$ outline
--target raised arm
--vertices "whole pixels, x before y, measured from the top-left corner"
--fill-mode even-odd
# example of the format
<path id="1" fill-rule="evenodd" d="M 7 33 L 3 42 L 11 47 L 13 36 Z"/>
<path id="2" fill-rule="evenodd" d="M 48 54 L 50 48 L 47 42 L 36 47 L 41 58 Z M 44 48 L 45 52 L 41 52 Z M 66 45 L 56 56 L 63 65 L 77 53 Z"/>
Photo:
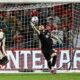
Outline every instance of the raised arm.
<path id="1" fill-rule="evenodd" d="M 37 28 L 34 23 L 31 22 L 31 25 L 33 29 L 38 33 L 36 34 L 40 34 L 40 32 Z"/>

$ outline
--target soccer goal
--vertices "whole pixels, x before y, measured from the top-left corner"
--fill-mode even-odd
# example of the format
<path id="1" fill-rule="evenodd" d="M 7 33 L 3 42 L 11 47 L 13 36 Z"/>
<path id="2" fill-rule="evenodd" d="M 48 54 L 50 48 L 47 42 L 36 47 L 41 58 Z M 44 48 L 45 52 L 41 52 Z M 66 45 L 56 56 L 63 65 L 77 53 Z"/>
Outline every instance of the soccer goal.
<path id="1" fill-rule="evenodd" d="M 79 66 L 80 60 L 79 58 L 80 54 L 80 49 L 79 51 L 80 45 L 80 41 L 79 43 L 80 37 L 80 27 L 79 29 L 80 21 L 80 4 L 78 3 L 24 3 L 26 4 L 18 3 L 12 3 L 8 4 L 2 4 L 0 7 L 0 27 L 4 27 L 3 28 L 6 32 L 5 31 L 6 39 L 6 48 L 9 60 L 9 62 L 5 67 L 5 69 L 0 70 L 3 71 L 10 71 L 25 72 L 32 72 L 36 70 L 39 72 L 39 71 L 43 71 L 44 72 L 48 70 L 47 64 L 44 58 L 40 49 L 40 43 L 37 35 L 33 29 L 32 28 L 30 24 L 31 19 L 33 16 L 37 16 L 39 18 L 39 22 L 38 25 L 43 25 L 52 31 L 52 33 L 60 40 L 58 41 L 54 40 L 54 44 L 53 46 L 57 51 L 57 61 L 55 67 L 56 68 L 59 70 L 72 70 L 76 71 L 77 69 L 79 72 L 80 68 L 80 64 Z M 51 18 L 53 18 L 53 21 L 51 22 L 48 20 Z"/>

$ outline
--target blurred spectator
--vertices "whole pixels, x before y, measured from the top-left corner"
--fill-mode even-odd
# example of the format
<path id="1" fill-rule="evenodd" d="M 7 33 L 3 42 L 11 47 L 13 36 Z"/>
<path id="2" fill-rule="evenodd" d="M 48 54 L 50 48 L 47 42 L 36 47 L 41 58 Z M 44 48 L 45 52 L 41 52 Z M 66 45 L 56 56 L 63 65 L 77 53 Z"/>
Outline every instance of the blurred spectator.
<path id="1" fill-rule="evenodd" d="M 56 11 L 55 13 L 53 8 L 50 8 L 48 17 L 52 17 L 53 18 L 53 22 L 59 30 L 61 27 L 61 20 L 59 16 L 60 15 L 57 15 Z"/>
<path id="2" fill-rule="evenodd" d="M 4 22 L 6 26 L 6 42 L 7 46 L 6 47 L 8 48 L 13 47 L 14 42 L 13 44 L 13 42 L 11 30 L 12 30 L 11 17 L 11 13 L 13 12 L 8 12 L 5 17 L 4 20 Z"/>
<path id="3" fill-rule="evenodd" d="M 3 16 L 3 12 L 1 12 L 1 14 L 0 14 L 0 28 L 3 28 L 4 31 L 6 36 L 6 47 L 9 47 L 9 45 L 11 43 L 7 44 L 8 42 L 10 42 L 10 36 L 9 35 L 11 34 L 10 32 L 8 35 L 7 30 L 9 30 L 10 31 L 10 29 L 8 29 L 7 24 L 6 24 L 6 16 Z M 8 36 L 9 36 L 9 37 Z"/>
<path id="4" fill-rule="evenodd" d="M 52 21 L 54 20 L 53 17 L 52 18 L 51 16 L 47 18 L 47 22 L 46 29 L 50 30 L 50 31 L 58 29 L 57 28 L 57 27 L 55 23 Z"/>
<path id="5" fill-rule="evenodd" d="M 14 40 L 19 40 L 15 38 L 18 37 L 21 29 L 22 29 L 22 25 L 20 21 L 21 20 L 18 20 L 14 14 L 11 13 L 13 12 L 8 12 L 8 14 L 6 16 L 5 20 L 4 20 L 6 24 L 7 28 L 7 33 L 6 31 L 7 36 L 6 34 L 7 38 L 7 45 L 8 43 L 9 47 L 15 47 L 16 45 L 14 44 L 17 44 L 14 42 L 18 42 Z M 20 34 L 20 36 L 21 36 L 21 35 Z M 22 37 L 22 39 L 23 39 L 23 38 Z M 19 44 L 18 43 L 18 45 L 19 45 Z M 14 46 L 14 45 L 15 45 L 15 46 Z"/>
<path id="6" fill-rule="evenodd" d="M 31 11 L 31 15 L 30 13 L 31 17 L 36 16 L 38 16 L 39 13 L 38 12 L 36 9 L 32 9 Z"/>
<path id="7" fill-rule="evenodd" d="M 46 25 L 46 29 L 50 30 L 53 35 L 56 36 L 59 39 L 59 42 L 57 42 L 54 40 L 55 46 L 53 46 L 58 48 L 58 47 L 62 47 L 62 41 L 63 41 L 63 31 L 60 29 L 59 25 L 60 26 L 61 25 L 56 23 L 57 22 L 57 19 L 54 18 L 53 16 L 50 16 L 47 18 L 47 25 Z M 55 42 L 56 42 L 56 43 Z"/>
<path id="8" fill-rule="evenodd" d="M 13 16 L 12 19 L 14 19 L 13 22 L 12 27 L 13 25 L 11 32 L 12 30 L 12 35 L 14 42 L 14 47 L 21 48 L 19 47 L 23 47 L 23 45 L 20 45 L 24 42 L 21 40 L 24 40 L 24 38 L 21 34 L 23 33 L 21 33 L 22 27 L 22 22 L 16 18 L 15 20 L 15 16 Z"/>
<path id="9" fill-rule="evenodd" d="M 16 35 L 14 35 L 14 46 L 16 49 L 19 48 L 17 49 L 24 48 L 25 43 L 24 42 L 24 37 L 17 31 Z"/>
<path id="10" fill-rule="evenodd" d="M 71 39 L 71 34 L 69 33 L 70 31 L 70 26 L 67 24 L 69 24 L 68 20 L 69 22 L 68 13 L 64 14 L 62 16 L 62 24 L 61 25 L 63 29 L 63 46 L 66 48 L 72 47 L 69 45 L 71 44 L 70 37 Z"/>

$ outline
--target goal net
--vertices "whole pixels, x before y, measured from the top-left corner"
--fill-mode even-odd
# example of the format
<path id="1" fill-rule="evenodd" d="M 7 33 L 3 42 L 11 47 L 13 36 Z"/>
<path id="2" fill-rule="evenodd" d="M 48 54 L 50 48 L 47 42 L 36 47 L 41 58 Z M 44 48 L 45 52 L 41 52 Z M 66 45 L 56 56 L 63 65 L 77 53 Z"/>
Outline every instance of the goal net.
<path id="1" fill-rule="evenodd" d="M 59 40 L 58 43 L 55 39 L 54 42 L 53 48 L 55 48 L 56 49 L 58 54 L 57 57 L 57 62 L 55 66 L 57 69 L 59 68 L 63 70 L 64 70 L 68 69 L 71 64 L 70 63 L 71 60 L 73 64 L 74 69 L 79 69 L 79 64 L 78 66 L 77 61 L 79 61 L 78 57 L 76 55 L 75 58 L 77 60 L 72 61 L 71 58 L 72 58 L 73 54 L 71 54 L 73 49 L 76 49 L 76 50 L 80 47 L 79 42 L 78 42 L 77 44 L 77 40 L 79 41 L 79 37 L 77 36 L 80 34 L 76 32 L 79 32 L 79 24 L 80 14 L 79 16 L 80 4 L 78 3 L 42 3 L 26 3 L 24 4 L 14 3 L 12 4 L 0 4 L 0 27 L 3 27 L 6 32 L 5 34 L 6 36 L 6 48 L 9 60 L 9 62 L 5 68 L 5 70 L 41 70 L 48 69 L 47 66 L 47 64 L 42 54 L 41 53 L 40 47 L 40 43 L 37 35 L 33 29 L 32 28 L 30 24 L 31 19 L 34 15 L 38 16 L 39 20 L 39 25 L 43 25 L 53 33 Z M 79 49 L 78 51 L 74 53 L 74 54 L 79 55 Z M 64 66 L 63 67 L 63 68 L 60 67 Z M 53 20 L 50 20 L 51 19 Z M 77 48 L 76 47 L 77 45 Z M 67 63 L 69 64 L 66 64 Z"/>

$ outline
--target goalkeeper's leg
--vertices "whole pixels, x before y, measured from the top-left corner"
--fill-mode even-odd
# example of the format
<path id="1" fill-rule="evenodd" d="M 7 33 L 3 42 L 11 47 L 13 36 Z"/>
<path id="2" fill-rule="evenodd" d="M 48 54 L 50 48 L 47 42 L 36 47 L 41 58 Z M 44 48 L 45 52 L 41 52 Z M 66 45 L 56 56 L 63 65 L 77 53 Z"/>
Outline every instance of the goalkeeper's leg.
<path id="1" fill-rule="evenodd" d="M 56 71 L 55 66 L 57 57 L 56 52 L 57 51 L 54 51 L 51 56 L 51 73 L 56 73 Z"/>
<path id="2" fill-rule="evenodd" d="M 48 62 L 47 60 L 48 68 L 51 69 L 51 61 L 49 60 Z"/>
<path id="3" fill-rule="evenodd" d="M 57 55 L 54 53 L 53 53 L 50 59 L 47 60 L 48 68 L 50 69 L 51 73 L 56 73 L 56 69 L 54 67 L 56 63 L 56 61 Z"/>

